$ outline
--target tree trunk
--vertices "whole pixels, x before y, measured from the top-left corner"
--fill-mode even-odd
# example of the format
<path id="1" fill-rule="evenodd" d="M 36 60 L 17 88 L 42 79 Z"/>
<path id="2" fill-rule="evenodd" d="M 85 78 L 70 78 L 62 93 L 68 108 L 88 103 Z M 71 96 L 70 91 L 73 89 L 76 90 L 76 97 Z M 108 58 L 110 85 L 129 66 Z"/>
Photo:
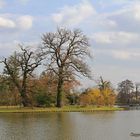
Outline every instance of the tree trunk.
<path id="1" fill-rule="evenodd" d="M 61 78 L 59 78 L 57 89 L 57 98 L 56 107 L 62 107 L 62 95 L 63 83 L 63 79 Z"/>
<path id="2" fill-rule="evenodd" d="M 21 102 L 24 107 L 30 107 L 31 105 L 31 103 L 29 97 L 28 97 L 26 92 L 24 91 L 22 91 L 21 96 Z"/>

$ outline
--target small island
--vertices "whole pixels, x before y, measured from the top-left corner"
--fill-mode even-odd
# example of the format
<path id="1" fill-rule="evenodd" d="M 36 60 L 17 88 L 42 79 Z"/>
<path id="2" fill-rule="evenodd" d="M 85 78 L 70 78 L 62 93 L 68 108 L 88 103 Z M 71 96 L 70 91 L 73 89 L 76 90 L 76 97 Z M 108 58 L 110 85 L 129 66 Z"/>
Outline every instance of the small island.
<path id="1" fill-rule="evenodd" d="M 139 85 L 134 86 L 133 82 L 129 80 L 122 81 L 118 85 L 118 89 L 114 88 L 110 81 L 104 80 L 101 75 L 98 79 L 93 78 L 92 72 L 88 64 L 91 61 L 93 61 L 91 56 L 89 40 L 86 36 L 82 31 L 78 29 L 72 30 L 64 28 L 59 28 L 54 32 L 50 32 L 43 34 L 42 39 L 42 45 L 35 49 L 37 50 L 32 50 L 32 47 L 26 47 L 22 45 L 19 45 L 20 50 L 14 52 L 11 56 L 5 57 L 0 61 L 4 65 L 3 72 L 0 76 L 0 113 L 3 112 L 81 112 L 104 111 L 109 111 L 124 110 L 125 106 L 133 105 L 137 105 L 139 102 L 139 94 L 138 89 Z M 86 89 L 78 90 L 79 86 L 83 87 L 78 79 L 79 76 L 89 78 L 93 83 L 93 87 L 87 87 Z M 39 71 L 39 74 L 37 75 L 36 71 Z M 134 87 L 137 89 L 134 92 Z M 115 107 L 116 104 L 119 107 Z"/>

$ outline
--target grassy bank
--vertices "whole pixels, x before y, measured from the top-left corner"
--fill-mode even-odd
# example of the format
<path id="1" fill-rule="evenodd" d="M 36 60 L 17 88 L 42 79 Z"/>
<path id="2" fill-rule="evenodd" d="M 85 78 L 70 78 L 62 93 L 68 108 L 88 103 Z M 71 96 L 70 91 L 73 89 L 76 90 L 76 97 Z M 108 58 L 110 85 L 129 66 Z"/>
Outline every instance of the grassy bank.
<path id="1" fill-rule="evenodd" d="M 94 107 L 90 106 L 86 107 L 72 106 L 67 106 L 60 108 L 53 107 L 49 108 L 38 108 L 40 107 L 36 108 L 38 107 L 29 108 L 13 106 L 1 106 L 0 109 L 0 113 L 28 113 L 43 112 L 86 112 L 101 111 L 119 111 L 124 110 L 123 108 L 111 107 Z"/>

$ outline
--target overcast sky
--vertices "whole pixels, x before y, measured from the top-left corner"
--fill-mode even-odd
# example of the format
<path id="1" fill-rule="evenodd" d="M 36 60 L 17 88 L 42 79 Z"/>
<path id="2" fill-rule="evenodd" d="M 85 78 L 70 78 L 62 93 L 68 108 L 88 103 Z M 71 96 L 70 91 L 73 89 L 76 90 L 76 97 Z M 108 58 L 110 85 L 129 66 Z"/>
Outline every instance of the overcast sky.
<path id="1" fill-rule="evenodd" d="M 94 54 L 94 57 L 91 68 L 94 74 L 95 79 L 101 75 L 102 75 L 104 79 L 109 80 L 115 85 L 119 82 L 127 78 L 136 82 L 140 82 L 140 0 L 38 0 L 0 0 L 0 56 L 8 56 L 12 52 L 18 48 L 16 44 L 21 43 L 35 45 L 35 46 L 41 42 L 41 37 L 43 33 L 50 31 L 55 31 L 57 26 L 62 27 L 60 26 L 66 27 L 71 29 L 76 28 L 80 28 L 90 39 L 91 46 Z M 92 85 L 92 82 L 87 80 L 86 82 L 84 81 L 87 85 Z"/>

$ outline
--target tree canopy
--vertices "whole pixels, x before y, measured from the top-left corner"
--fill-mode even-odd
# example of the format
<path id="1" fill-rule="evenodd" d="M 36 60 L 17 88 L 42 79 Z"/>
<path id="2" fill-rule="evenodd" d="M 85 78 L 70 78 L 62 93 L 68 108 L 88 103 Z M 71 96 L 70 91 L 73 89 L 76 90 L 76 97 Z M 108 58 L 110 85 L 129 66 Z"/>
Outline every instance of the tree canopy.
<path id="1" fill-rule="evenodd" d="M 80 74 L 87 77 L 90 77 L 90 71 L 89 69 L 85 58 L 90 56 L 89 50 L 89 46 L 90 47 L 88 38 L 79 30 L 78 29 L 71 31 L 73 30 L 70 30 L 62 28 L 58 28 L 56 32 L 52 32 L 44 34 L 42 38 L 43 42 L 43 46 L 41 48 L 42 55 L 46 60 L 47 70 L 50 71 L 54 72 L 56 74 L 58 82 L 57 85 L 57 102 L 56 106 L 59 107 L 63 106 L 62 105 L 62 94 L 63 86 L 65 81 L 69 81 L 74 80 L 74 76 Z"/>
<path id="2" fill-rule="evenodd" d="M 3 58 L 5 59 L 1 61 L 4 65 L 4 74 L 6 74 L 11 80 L 14 84 L 18 90 L 20 94 L 23 106 L 27 106 L 31 105 L 31 103 L 28 96 L 27 90 L 28 86 L 28 82 L 29 78 L 33 76 L 33 73 L 36 68 L 40 65 L 41 65 L 41 57 L 40 57 L 28 48 L 24 48 L 23 46 L 20 46 L 20 52 L 16 52 L 16 50 L 13 55 L 12 55 L 7 58 Z"/>

